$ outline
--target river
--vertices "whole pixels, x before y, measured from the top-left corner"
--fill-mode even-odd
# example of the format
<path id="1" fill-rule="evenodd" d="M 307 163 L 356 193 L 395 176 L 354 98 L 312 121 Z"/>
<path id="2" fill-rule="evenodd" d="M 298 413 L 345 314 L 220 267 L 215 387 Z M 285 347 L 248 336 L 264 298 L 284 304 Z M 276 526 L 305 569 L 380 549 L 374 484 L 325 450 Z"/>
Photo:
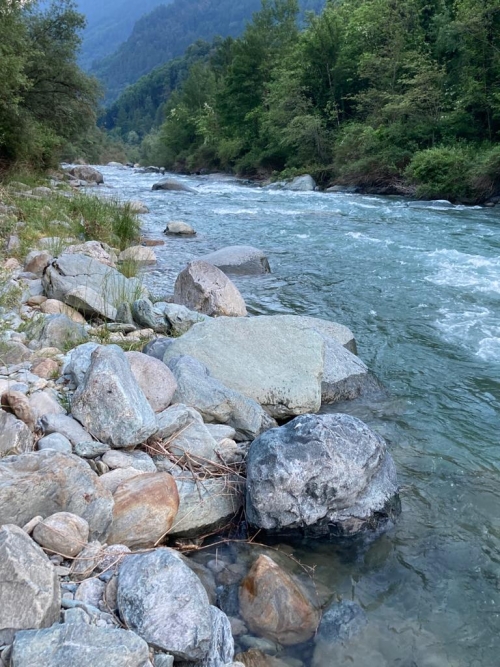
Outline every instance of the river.
<path id="1" fill-rule="evenodd" d="M 295 547 L 294 557 L 315 568 L 315 579 L 341 597 L 359 602 L 368 615 L 369 627 L 348 645 L 339 647 L 315 667 L 350 665 L 357 667 L 486 667 L 500 664 L 500 213 L 498 209 L 424 206 L 417 209 L 397 198 L 268 190 L 224 176 L 179 178 L 198 191 L 197 195 L 150 190 L 158 176 L 109 167 L 100 168 L 113 196 L 144 201 L 152 211 L 143 217 L 144 236 L 166 239 L 165 245 L 155 249 L 159 263 L 144 278 L 154 295 L 171 294 L 174 278 L 188 260 L 226 245 L 245 244 L 257 246 L 267 253 L 273 273 L 267 277 L 235 278 L 252 314 L 298 313 L 339 321 L 354 330 L 360 356 L 391 393 L 389 400 L 369 405 L 357 401 L 340 408 L 360 417 L 386 438 L 398 468 L 401 487 L 402 514 L 396 526 L 372 543 L 361 548 L 321 544 L 303 544 Z M 199 232 L 194 239 L 163 237 L 161 233 L 169 220 L 185 220 Z"/>

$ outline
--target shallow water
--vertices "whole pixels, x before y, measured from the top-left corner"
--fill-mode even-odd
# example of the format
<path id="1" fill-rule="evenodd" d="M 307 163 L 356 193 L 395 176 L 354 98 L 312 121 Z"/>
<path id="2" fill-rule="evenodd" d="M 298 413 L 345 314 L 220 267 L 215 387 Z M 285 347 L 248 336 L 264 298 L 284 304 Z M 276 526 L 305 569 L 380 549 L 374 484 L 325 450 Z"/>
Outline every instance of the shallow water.
<path id="1" fill-rule="evenodd" d="M 347 646 L 315 659 L 314 666 L 349 665 L 364 667 L 487 667 L 500 664 L 500 210 L 457 207 L 449 209 L 408 207 L 401 199 L 352 195 L 269 191 L 225 177 L 181 178 L 198 191 L 198 195 L 150 191 L 158 176 L 111 168 L 102 168 L 110 193 L 122 198 L 143 200 L 152 211 L 143 217 L 146 237 L 167 239 L 165 246 L 154 248 L 160 262 L 145 280 L 155 295 L 171 293 L 174 278 L 188 260 L 226 245 L 249 244 L 266 250 L 273 272 L 270 276 L 235 279 L 252 313 L 301 313 L 342 322 L 354 330 L 360 356 L 390 391 L 391 399 L 375 405 L 351 403 L 340 408 L 361 417 L 387 439 L 398 468 L 402 492 L 402 514 L 395 528 L 364 548 L 303 544 L 295 547 L 294 555 L 315 568 L 316 581 L 343 598 L 358 601 L 368 614 L 368 628 Z M 166 222 L 177 219 L 185 220 L 199 232 L 193 240 L 161 237 Z"/>

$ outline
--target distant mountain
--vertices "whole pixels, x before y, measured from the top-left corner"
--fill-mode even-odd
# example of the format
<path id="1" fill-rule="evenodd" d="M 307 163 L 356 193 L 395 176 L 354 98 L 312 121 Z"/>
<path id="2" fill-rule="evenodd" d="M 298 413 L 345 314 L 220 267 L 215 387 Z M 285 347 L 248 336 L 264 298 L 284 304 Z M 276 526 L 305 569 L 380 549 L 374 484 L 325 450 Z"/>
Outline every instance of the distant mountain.
<path id="1" fill-rule="evenodd" d="M 139 3 L 135 0 L 77 0 L 78 10 L 86 16 L 87 26 L 82 35 L 83 41 L 79 59 L 81 66 L 88 71 L 94 61 L 99 60 L 115 51 L 130 35 L 135 23 L 140 17 L 156 8 L 160 4 L 168 5 L 173 0 L 143 0 Z"/>
<path id="2" fill-rule="evenodd" d="M 168 6 L 161 5 L 137 21 L 129 38 L 119 47 L 117 51 L 94 64 L 91 71 L 104 83 L 107 102 L 113 101 L 125 87 L 133 83 L 156 67 L 182 55 L 188 46 L 199 39 L 210 41 L 217 35 L 224 37 L 241 35 L 247 22 L 261 7 L 261 0 L 173 0 Z M 319 11 L 324 5 L 326 0 L 300 0 L 301 9 Z"/>

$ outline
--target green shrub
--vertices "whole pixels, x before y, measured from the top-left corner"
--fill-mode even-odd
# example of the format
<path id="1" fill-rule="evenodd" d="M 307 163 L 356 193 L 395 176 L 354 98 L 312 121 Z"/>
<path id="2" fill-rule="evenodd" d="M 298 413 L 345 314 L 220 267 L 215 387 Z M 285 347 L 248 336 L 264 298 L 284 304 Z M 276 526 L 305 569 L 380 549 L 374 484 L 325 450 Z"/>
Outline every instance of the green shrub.
<path id="1" fill-rule="evenodd" d="M 417 195 L 422 198 L 437 199 L 447 199 L 454 201 L 468 199 L 475 199 L 477 195 L 471 183 L 472 169 L 474 162 L 474 156 L 470 147 L 458 144 L 460 145 L 436 147 L 417 152 L 413 157 L 406 171 L 406 175 L 417 187 Z"/>

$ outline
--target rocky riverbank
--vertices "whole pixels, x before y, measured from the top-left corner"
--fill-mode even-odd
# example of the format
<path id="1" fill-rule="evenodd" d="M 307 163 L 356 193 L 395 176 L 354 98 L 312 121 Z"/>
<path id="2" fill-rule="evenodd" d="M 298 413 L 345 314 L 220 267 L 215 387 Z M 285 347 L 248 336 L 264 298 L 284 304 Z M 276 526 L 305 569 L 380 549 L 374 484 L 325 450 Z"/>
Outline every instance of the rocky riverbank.
<path id="1" fill-rule="evenodd" d="M 358 356 L 352 331 L 340 324 L 310 317 L 287 315 L 248 317 L 245 301 L 230 277 L 233 273 L 256 275 L 273 269 L 260 249 L 232 246 L 192 262 L 178 275 L 173 294 L 154 302 L 140 281 L 140 268 L 155 263 L 154 250 L 141 244 L 117 249 L 98 239 L 71 238 L 63 221 L 48 228 L 60 230 L 60 237 L 41 237 L 23 249 L 20 237 L 30 222 L 10 200 L 3 202 L 0 213 L 13 226 L 5 247 L 0 382 L 0 642 L 2 663 L 13 667 L 75 665 L 166 666 L 177 662 L 202 667 L 222 667 L 240 662 L 249 667 L 301 667 L 304 661 L 319 665 L 329 645 L 350 639 L 369 622 L 359 604 L 338 600 L 334 591 L 318 591 L 293 561 L 274 549 L 249 545 L 245 559 L 187 558 L 187 554 L 232 534 L 278 538 L 302 535 L 325 538 L 356 535 L 385 527 L 398 515 L 398 488 L 394 464 L 383 439 L 358 419 L 344 414 L 318 414 L 321 406 L 383 391 Z M 47 186 L 32 188 L 19 183 L 9 187 L 16 197 L 50 208 L 63 183 L 56 175 Z M 71 173 L 70 188 L 102 183 L 102 175 L 86 166 Z M 282 653 L 286 646 L 307 646 L 301 659 Z M 168 233 L 191 234 L 185 230 L 166 225 Z M 131 260 L 139 276 L 127 277 Z M 131 207 L 144 212 L 139 201 Z"/>

